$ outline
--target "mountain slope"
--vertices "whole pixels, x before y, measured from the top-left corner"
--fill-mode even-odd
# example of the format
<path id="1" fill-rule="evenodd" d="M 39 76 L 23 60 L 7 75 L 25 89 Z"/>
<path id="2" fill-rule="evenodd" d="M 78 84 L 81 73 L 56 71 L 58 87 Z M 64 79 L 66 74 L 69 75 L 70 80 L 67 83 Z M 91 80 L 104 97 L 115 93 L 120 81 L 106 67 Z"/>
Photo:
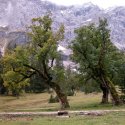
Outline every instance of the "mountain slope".
<path id="1" fill-rule="evenodd" d="M 19 38 L 13 39 L 10 41 L 16 40 L 14 41 L 19 41 L 20 44 L 21 42 L 21 37 L 23 42 L 25 41 L 23 38 L 27 38 L 24 36 L 22 39 L 22 35 L 20 35 L 16 32 L 20 32 L 20 34 L 22 34 L 22 32 L 25 32 L 26 28 L 30 23 L 32 18 L 42 16 L 46 13 L 50 11 L 51 11 L 54 22 L 53 27 L 55 29 L 62 23 L 64 23 L 65 27 L 65 40 L 60 44 L 65 47 L 66 47 L 74 36 L 74 29 L 75 29 L 83 25 L 86 25 L 93 22 L 98 23 L 98 21 L 99 17 L 103 18 L 103 16 L 107 18 L 109 23 L 109 27 L 111 30 L 111 38 L 113 43 L 120 49 L 124 50 L 125 48 L 125 41 L 124 43 L 125 37 L 125 7 L 119 7 L 111 9 L 105 10 L 100 9 L 98 6 L 94 5 L 91 3 L 87 3 L 83 5 L 79 6 L 71 6 L 67 7 L 63 6 L 58 6 L 52 3 L 46 1 L 36 0 L 0 0 L 0 27 L 0 46 L 4 46 L 4 38 L 8 38 L 9 41 L 10 37 L 10 33 L 14 35 L 18 34 Z"/>

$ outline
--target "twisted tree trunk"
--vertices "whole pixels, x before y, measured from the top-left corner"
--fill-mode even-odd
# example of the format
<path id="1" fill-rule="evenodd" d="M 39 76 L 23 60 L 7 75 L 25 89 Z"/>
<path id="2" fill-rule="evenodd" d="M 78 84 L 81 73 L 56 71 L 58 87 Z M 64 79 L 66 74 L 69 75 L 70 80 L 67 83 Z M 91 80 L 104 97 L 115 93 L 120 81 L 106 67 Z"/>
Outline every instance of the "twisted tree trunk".
<path id="1" fill-rule="evenodd" d="M 115 87 L 108 77 L 107 77 L 103 75 L 102 77 L 101 75 L 101 80 L 102 80 L 104 87 L 105 85 L 110 92 L 114 103 L 114 105 L 118 105 L 122 103 L 121 102 L 118 94 L 115 88 Z"/>
<path id="2" fill-rule="evenodd" d="M 49 85 L 56 93 L 58 97 L 61 104 L 61 109 L 70 108 L 69 101 L 68 103 L 67 97 L 62 91 L 60 87 L 57 83 L 53 82 L 50 82 Z"/>
<path id="3" fill-rule="evenodd" d="M 103 93 L 102 99 L 101 103 L 104 104 L 108 104 L 109 102 L 108 101 L 109 89 L 105 86 L 103 85 L 105 84 L 101 84 L 100 87 Z"/>

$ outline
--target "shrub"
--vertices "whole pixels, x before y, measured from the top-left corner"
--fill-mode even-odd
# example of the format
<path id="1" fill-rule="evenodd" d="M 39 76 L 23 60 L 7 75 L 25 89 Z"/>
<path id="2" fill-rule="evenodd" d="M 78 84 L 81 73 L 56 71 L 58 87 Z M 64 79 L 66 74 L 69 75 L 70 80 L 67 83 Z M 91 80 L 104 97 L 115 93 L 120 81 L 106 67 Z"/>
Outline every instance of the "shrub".
<path id="1" fill-rule="evenodd" d="M 59 100 L 57 96 L 54 97 L 52 94 L 49 99 L 49 103 L 55 103 L 59 102 Z"/>
<path id="2" fill-rule="evenodd" d="M 70 91 L 72 90 L 66 92 L 67 96 L 74 96 L 74 91 Z"/>
<path id="3" fill-rule="evenodd" d="M 120 98 L 121 99 L 124 104 L 125 102 L 125 95 L 121 95 Z"/>

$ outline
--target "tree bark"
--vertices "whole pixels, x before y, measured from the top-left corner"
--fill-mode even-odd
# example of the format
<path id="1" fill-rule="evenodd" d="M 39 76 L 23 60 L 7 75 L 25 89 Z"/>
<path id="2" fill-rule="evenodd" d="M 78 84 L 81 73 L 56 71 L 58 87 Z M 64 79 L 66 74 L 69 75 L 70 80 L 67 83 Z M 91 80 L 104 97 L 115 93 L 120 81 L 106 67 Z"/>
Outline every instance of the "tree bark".
<path id="1" fill-rule="evenodd" d="M 113 99 L 114 104 L 116 105 L 120 105 L 121 103 L 120 97 L 119 96 L 116 90 L 114 85 L 113 84 L 109 79 L 110 78 L 106 78 L 106 80 L 107 80 L 110 91 L 111 95 Z"/>
<path id="2" fill-rule="evenodd" d="M 115 87 L 108 77 L 104 76 L 102 76 L 101 79 L 103 83 L 103 85 L 107 87 L 111 94 L 114 104 L 114 105 L 118 105 L 122 103 L 121 102 L 118 94 L 115 88 Z"/>
<path id="3" fill-rule="evenodd" d="M 49 86 L 55 91 L 58 97 L 61 104 L 61 109 L 63 109 L 70 108 L 69 101 L 68 103 L 67 97 L 62 91 L 60 87 L 57 83 L 53 82 L 49 82 Z"/>
<path id="4" fill-rule="evenodd" d="M 100 87 L 103 93 L 102 99 L 101 103 L 104 104 L 108 104 L 109 102 L 108 101 L 109 89 L 105 86 L 102 84 L 101 83 Z"/>

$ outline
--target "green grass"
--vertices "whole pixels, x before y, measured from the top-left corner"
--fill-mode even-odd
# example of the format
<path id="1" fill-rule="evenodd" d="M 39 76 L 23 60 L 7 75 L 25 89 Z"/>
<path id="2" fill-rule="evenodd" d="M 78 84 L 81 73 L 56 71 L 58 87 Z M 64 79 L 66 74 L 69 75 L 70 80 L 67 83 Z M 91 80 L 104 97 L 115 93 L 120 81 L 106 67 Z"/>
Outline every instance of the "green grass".
<path id="1" fill-rule="evenodd" d="M 69 118 L 65 118 L 47 117 L 24 117 L 10 118 L 12 117 L 6 118 L 0 118 L 0 125 L 125 125 L 125 112 L 114 112 L 110 113 L 105 114 L 107 115 L 99 116 L 79 116 L 71 115 L 71 117 Z M 0 112 L 5 111 L 9 112 L 10 111 L 24 111 L 22 112 L 29 111 L 34 111 L 32 112 L 39 111 L 48 111 L 59 110 L 60 104 L 58 103 L 53 103 L 49 104 L 48 101 L 50 94 L 46 93 L 41 93 L 43 94 L 26 94 L 18 99 L 16 97 L 6 96 L 0 96 Z M 79 92 L 81 93 L 77 93 L 76 96 L 68 97 L 68 98 L 71 108 L 70 110 L 92 110 L 97 109 L 95 110 L 102 109 L 125 109 L 125 105 L 119 106 L 113 106 L 112 104 L 102 105 L 100 104 L 101 96 L 103 95 L 99 94 L 92 94 L 84 95 L 86 94 Z"/>
<path id="2" fill-rule="evenodd" d="M 48 100 L 50 96 L 51 95 L 47 93 L 44 93 L 40 94 L 26 94 L 18 99 L 16 97 L 8 96 L 0 96 L 0 112 L 3 111 L 50 111 L 59 110 L 60 106 L 60 104 L 58 103 L 48 103 Z M 102 94 L 90 94 L 84 95 L 86 94 L 79 92 L 81 93 L 77 93 L 76 96 L 74 96 L 68 97 L 69 102 L 71 107 L 71 110 L 84 110 L 101 109 L 124 109 L 125 107 L 125 105 L 121 106 L 113 106 L 112 104 L 102 105 L 100 103 Z"/>
<path id="3" fill-rule="evenodd" d="M 0 125 L 125 125 L 125 112 L 112 112 L 114 113 L 109 113 L 103 116 L 72 116 L 69 118 L 57 118 L 47 117 L 29 118 L 18 118 L 10 120 L 9 119 L 3 120 L 0 121 Z"/>

